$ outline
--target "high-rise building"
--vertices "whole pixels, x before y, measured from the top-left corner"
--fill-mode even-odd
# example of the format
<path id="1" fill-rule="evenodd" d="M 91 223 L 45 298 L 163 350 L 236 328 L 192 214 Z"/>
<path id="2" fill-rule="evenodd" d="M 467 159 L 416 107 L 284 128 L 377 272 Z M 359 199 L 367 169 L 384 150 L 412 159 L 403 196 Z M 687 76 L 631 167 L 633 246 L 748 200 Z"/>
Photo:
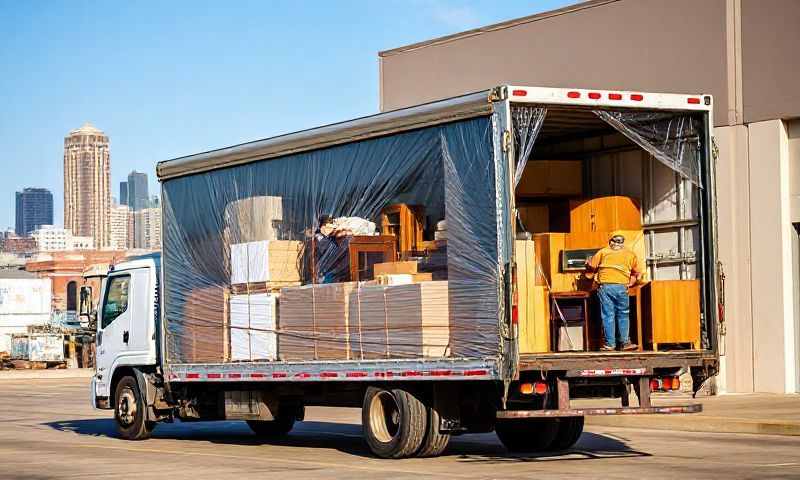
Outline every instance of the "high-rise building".
<path id="1" fill-rule="evenodd" d="M 87 123 L 78 129 L 71 131 L 64 141 L 64 226 L 76 235 L 93 237 L 96 248 L 107 248 L 110 244 L 110 162 L 109 139 L 103 132 Z"/>
<path id="2" fill-rule="evenodd" d="M 129 225 L 131 222 L 131 216 L 129 207 L 126 205 L 117 205 L 111 208 L 111 242 L 110 247 L 114 250 L 125 250 L 129 248 Z"/>
<path id="3" fill-rule="evenodd" d="M 53 223 L 53 198 L 52 194 L 48 189 L 42 188 L 25 188 L 20 192 L 16 192 L 16 213 L 15 232 L 21 236 L 26 236 L 36 229 L 43 225 L 48 225 Z"/>
<path id="4" fill-rule="evenodd" d="M 128 183 L 125 181 L 121 182 L 120 181 L 119 194 L 119 204 L 122 205 L 128 205 Z"/>
<path id="5" fill-rule="evenodd" d="M 127 204 L 133 212 L 149 207 L 148 182 L 147 174 L 141 172 L 133 171 L 128 175 L 127 188 Z"/>
<path id="6" fill-rule="evenodd" d="M 133 218 L 134 232 L 134 248 L 153 250 L 161 250 L 161 208 L 145 208 L 132 214 Z"/>

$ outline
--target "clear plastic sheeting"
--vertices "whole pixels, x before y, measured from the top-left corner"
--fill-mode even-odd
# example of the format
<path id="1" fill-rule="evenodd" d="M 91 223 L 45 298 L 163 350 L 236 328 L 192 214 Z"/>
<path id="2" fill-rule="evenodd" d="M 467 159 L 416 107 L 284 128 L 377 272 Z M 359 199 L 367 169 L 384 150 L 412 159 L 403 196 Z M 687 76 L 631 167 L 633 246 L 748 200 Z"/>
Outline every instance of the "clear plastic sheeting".
<path id="1" fill-rule="evenodd" d="M 166 180 L 163 184 L 163 250 L 167 360 L 171 363 L 210 363 L 248 361 L 326 361 L 407 358 L 490 358 L 499 355 L 502 289 L 498 250 L 496 172 L 491 117 L 485 116 Z"/>
<path id="2" fill-rule="evenodd" d="M 697 185 L 702 186 L 700 175 L 700 165 L 702 149 L 701 136 L 703 125 L 701 117 L 688 113 L 623 111 L 594 110 L 594 113 L 632 141 L 644 149 L 660 162 L 677 172 Z"/>
<path id="3" fill-rule="evenodd" d="M 533 148 L 545 119 L 547 111 L 545 107 L 536 107 L 525 105 L 512 105 L 511 112 L 516 154 L 514 186 L 516 187 L 520 182 L 528 160 L 532 154 Z"/>

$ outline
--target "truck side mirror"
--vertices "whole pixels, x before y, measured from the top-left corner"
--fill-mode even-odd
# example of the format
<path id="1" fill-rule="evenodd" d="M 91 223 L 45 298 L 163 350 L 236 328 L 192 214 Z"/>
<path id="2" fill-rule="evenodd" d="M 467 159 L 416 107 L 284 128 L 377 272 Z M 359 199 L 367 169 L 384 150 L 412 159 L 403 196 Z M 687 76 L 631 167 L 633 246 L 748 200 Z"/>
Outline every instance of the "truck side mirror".
<path id="1" fill-rule="evenodd" d="M 83 285 L 80 290 L 80 295 L 79 316 L 84 317 L 89 317 L 93 311 L 92 298 L 92 287 L 87 285 Z"/>

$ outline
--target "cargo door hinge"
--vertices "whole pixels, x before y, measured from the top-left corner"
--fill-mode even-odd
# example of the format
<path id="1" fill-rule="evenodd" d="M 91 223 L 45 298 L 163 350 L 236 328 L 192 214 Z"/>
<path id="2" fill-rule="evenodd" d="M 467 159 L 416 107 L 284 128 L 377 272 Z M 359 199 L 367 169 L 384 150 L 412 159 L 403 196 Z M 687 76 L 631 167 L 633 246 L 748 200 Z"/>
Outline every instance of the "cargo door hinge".
<path id="1" fill-rule="evenodd" d="M 511 133 L 508 129 L 503 132 L 503 137 L 502 148 L 503 152 L 507 153 L 509 151 L 511 144 Z"/>

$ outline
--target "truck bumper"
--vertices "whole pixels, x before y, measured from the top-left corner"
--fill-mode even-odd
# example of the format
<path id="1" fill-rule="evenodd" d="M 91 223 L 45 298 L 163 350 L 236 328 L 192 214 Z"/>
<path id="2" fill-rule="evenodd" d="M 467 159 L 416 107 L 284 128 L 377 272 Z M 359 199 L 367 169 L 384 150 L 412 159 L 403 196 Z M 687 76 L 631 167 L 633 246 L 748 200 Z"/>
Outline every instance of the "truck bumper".
<path id="1" fill-rule="evenodd" d="M 682 406 L 644 407 L 593 408 L 572 408 L 561 410 L 502 410 L 497 412 L 496 418 L 503 419 L 542 418 L 587 416 L 604 415 L 625 415 L 648 414 L 661 414 L 698 413 L 702 411 L 702 404 L 693 404 Z"/>

